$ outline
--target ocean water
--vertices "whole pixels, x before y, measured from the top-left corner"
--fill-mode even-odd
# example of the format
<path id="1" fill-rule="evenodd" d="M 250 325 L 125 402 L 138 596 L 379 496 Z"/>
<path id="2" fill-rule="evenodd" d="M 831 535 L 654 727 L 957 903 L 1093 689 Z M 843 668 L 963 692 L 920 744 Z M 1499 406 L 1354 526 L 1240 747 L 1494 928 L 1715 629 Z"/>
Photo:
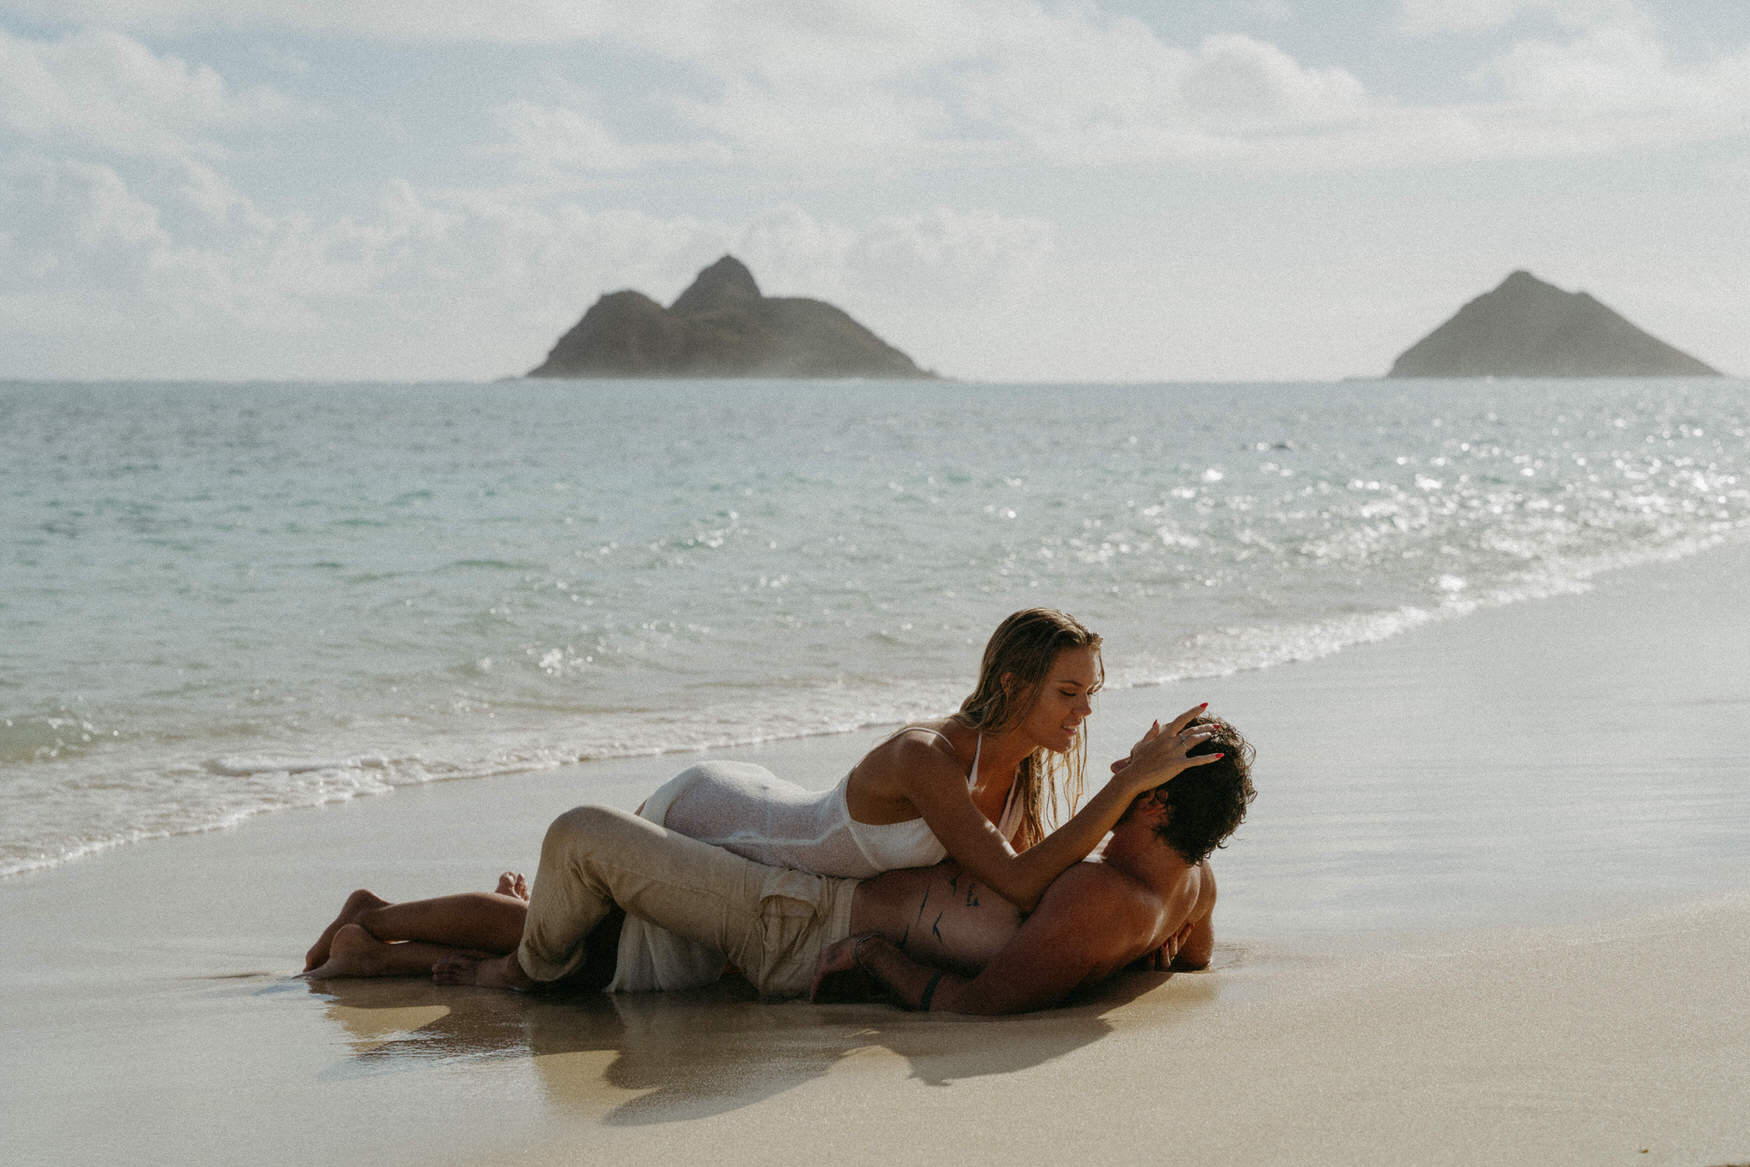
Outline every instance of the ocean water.
<path id="1" fill-rule="evenodd" d="M 983 640 L 1008 611 L 1040 603 L 1069 609 L 1106 636 L 1109 685 L 1132 686 L 1307 660 L 1487 607 L 1583 589 L 1601 572 L 1697 552 L 1750 526 L 1750 392 L 1735 380 L 1110 385 L 789 382 L 513 382 L 494 384 L 0 384 L 0 875 L 42 869 L 95 850 L 438 779 L 476 779 L 585 759 L 685 751 L 856 729 L 951 709 L 969 687 Z"/>

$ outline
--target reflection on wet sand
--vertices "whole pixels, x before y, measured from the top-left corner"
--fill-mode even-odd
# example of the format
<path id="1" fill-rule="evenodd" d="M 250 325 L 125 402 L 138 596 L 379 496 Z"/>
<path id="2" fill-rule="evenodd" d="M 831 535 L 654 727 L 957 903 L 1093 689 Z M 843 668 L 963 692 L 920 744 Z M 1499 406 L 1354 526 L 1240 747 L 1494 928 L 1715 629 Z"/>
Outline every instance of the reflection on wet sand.
<path id="1" fill-rule="evenodd" d="M 932 1085 L 1029 1069 L 1089 1045 L 1112 1031 L 1106 1016 L 1167 981 L 1165 974 L 1129 974 L 1068 1008 L 1013 1018 L 984 1019 L 910 1014 L 881 1004 L 762 1003 L 747 983 L 732 979 L 698 992 L 653 994 L 520 995 L 437 986 L 414 978 L 322 982 L 311 990 L 331 997 L 328 1014 L 346 1033 L 354 1058 L 334 1070 L 335 1076 L 415 1070 L 442 1061 L 530 1058 L 553 1110 L 614 1125 L 635 1125 L 687 1120 L 738 1110 L 827 1074 L 836 1064 L 861 1051 L 885 1051 L 909 1066 L 907 1077 Z"/>

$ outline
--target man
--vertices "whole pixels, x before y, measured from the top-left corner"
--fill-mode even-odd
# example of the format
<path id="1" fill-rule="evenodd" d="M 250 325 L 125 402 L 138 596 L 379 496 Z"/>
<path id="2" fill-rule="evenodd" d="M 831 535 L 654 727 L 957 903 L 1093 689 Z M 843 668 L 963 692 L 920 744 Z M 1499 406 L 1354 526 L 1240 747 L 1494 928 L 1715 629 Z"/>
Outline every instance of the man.
<path id="1" fill-rule="evenodd" d="M 1027 916 L 969 879 L 954 865 L 891 871 L 864 881 L 833 879 L 763 866 L 611 808 L 580 807 L 557 818 L 547 834 L 520 945 L 503 958 L 454 955 L 439 962 L 433 973 L 440 982 L 527 990 L 579 975 L 599 984 L 610 974 L 613 946 L 602 936 L 617 907 L 722 952 L 765 995 L 840 999 L 860 983 L 885 993 L 909 1009 L 1003 1014 L 1052 1006 L 1080 988 L 1163 951 L 1174 968 L 1205 967 L 1210 955 L 1215 884 L 1206 857 L 1236 829 L 1255 793 L 1249 778 L 1252 749 L 1232 727 L 1209 718 L 1217 733 L 1192 752 L 1221 752 L 1222 760 L 1194 768 L 1135 800 L 1098 855 L 1065 871 Z"/>

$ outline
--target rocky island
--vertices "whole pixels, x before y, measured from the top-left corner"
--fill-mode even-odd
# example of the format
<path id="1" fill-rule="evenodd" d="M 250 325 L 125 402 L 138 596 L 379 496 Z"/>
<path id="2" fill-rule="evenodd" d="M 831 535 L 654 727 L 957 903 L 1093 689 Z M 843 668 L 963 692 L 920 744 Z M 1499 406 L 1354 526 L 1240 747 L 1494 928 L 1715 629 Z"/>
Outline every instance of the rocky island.
<path id="1" fill-rule="evenodd" d="M 1394 361 L 1388 377 L 1463 377 L 1718 376 L 1717 370 L 1646 333 L 1585 292 L 1568 293 L 1521 270 L 1512 272 L 1497 288 L 1466 303 L 1453 317 L 1405 351 Z"/>
<path id="2" fill-rule="evenodd" d="M 695 281 L 667 309 L 641 292 L 627 290 L 601 296 L 527 376 L 560 378 L 783 377 L 919 379 L 934 377 L 841 310 L 820 300 L 763 296 L 747 266 L 727 254 L 699 273 Z"/>

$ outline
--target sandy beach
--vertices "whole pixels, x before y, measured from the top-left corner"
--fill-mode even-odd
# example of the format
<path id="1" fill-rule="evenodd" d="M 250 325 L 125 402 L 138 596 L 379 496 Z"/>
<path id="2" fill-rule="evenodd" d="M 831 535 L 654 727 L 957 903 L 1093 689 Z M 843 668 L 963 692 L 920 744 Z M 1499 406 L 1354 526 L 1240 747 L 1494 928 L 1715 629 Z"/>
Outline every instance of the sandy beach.
<path id="1" fill-rule="evenodd" d="M 228 831 L 133 845 L 0 884 L 0 1087 L 10 1161 L 59 1163 L 576 1162 L 1143 1162 L 1719 1164 L 1750 1162 L 1750 813 L 1743 784 L 1750 755 L 1750 635 L 1741 604 L 1750 548 L 1741 544 L 1598 578 L 1592 592 L 1483 611 L 1313 662 L 1103 696 L 1090 757 L 1115 757 L 1150 718 L 1208 699 L 1255 740 L 1260 797 L 1253 818 L 1215 863 L 1221 880 L 1216 967 L 1203 975 L 1131 975 L 1065 1010 L 996 1021 L 908 1015 L 886 1007 L 756 1003 L 729 988 L 672 997 L 527 998 L 399 980 L 311 985 L 294 977 L 306 947 L 353 886 L 399 899 L 489 885 L 503 867 L 531 868 L 541 832 L 552 815 L 586 798 L 628 807 L 690 758 L 672 756 L 409 789 L 319 810 L 266 815 Z M 876 730 L 739 751 L 797 780 L 829 783 L 878 735 Z M 1683 806 L 1659 801 L 1673 775 L 1685 777 Z"/>

